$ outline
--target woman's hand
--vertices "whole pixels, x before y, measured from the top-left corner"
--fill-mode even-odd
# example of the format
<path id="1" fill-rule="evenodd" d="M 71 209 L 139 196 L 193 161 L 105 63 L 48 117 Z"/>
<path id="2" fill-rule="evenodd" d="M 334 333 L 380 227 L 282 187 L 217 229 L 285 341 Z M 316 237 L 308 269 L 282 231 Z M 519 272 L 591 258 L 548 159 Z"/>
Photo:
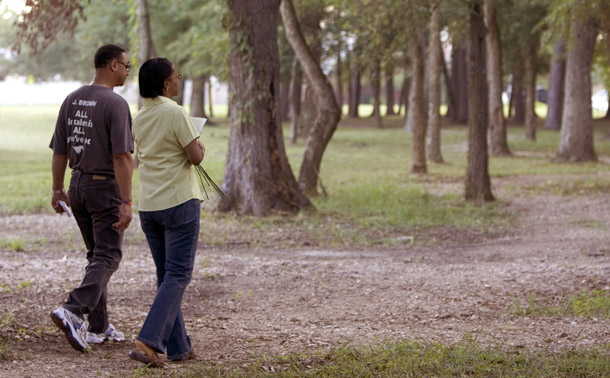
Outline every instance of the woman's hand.
<path id="1" fill-rule="evenodd" d="M 205 151 L 205 147 L 201 143 L 197 137 L 190 143 L 186 146 L 184 148 L 188 158 L 191 164 L 196 165 L 200 164 L 204 157 Z"/>

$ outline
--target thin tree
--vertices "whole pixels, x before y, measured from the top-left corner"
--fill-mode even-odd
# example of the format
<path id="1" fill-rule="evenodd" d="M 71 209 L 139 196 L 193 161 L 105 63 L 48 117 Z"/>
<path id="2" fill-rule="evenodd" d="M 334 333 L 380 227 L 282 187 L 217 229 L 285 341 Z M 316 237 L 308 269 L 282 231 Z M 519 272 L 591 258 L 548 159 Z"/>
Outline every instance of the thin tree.
<path id="1" fill-rule="evenodd" d="M 233 210 L 240 214 L 251 214 L 257 216 L 267 215 L 274 211 L 296 212 L 312 206 L 310 202 L 299 189 L 288 162 L 286 155 L 278 111 L 280 74 L 277 35 L 278 12 L 280 0 L 228 0 L 229 17 L 227 21 L 230 35 L 230 65 L 231 111 L 230 120 L 231 126 L 227 159 L 222 187 L 229 199 L 219 202 L 219 210 L 224 211 Z"/>
<path id="2" fill-rule="evenodd" d="M 554 45 L 552 60 L 551 65 L 547 105 L 548 107 L 547 116 L 545 122 L 545 129 L 553 130 L 557 131 L 561 129 L 561 122 L 563 110 L 566 65 L 565 48 L 565 44 L 564 40 L 558 40 Z"/>
<path id="3" fill-rule="evenodd" d="M 314 58 L 302 35 L 293 5 L 291 0 L 283 0 L 280 9 L 288 40 L 292 47 L 317 97 L 317 114 L 312 126 L 309 130 L 302 163 L 299 174 L 299 186 L 306 194 L 316 195 L 322 158 L 325 150 L 336 129 L 341 116 L 341 112 L 335 98 L 332 86 L 322 71 L 319 64 Z"/>
<path id="4" fill-rule="evenodd" d="M 595 18 L 590 17 L 585 19 L 578 18 L 573 20 L 570 26 L 570 46 L 568 50 L 567 60 L 564 105 L 564 111 L 562 119 L 561 136 L 558 158 L 567 161 L 596 161 L 597 157 L 594 150 L 593 127 L 591 96 L 591 67 L 595 42 L 598 32 L 598 24 Z M 582 0 L 578 5 L 583 6 Z"/>
<path id="5" fill-rule="evenodd" d="M 525 49 L 524 69 L 525 73 L 524 83 L 525 87 L 525 124 L 526 138 L 532 140 L 536 140 L 536 116 L 535 112 L 536 92 L 535 88 L 536 84 L 537 57 L 538 45 L 537 41 L 540 38 L 539 33 L 534 33 L 530 42 L 526 44 Z"/>
<path id="6" fill-rule="evenodd" d="M 409 47 L 411 60 L 413 69 L 412 86 L 409 101 L 409 113 L 407 117 L 412 123 L 413 138 L 412 147 L 412 156 L 411 173 L 427 173 L 426 148 L 426 130 L 427 126 L 426 115 L 426 104 L 424 100 L 424 83 L 425 79 L 424 66 L 424 44 L 423 32 L 415 32 L 414 38 Z"/>
<path id="7" fill-rule="evenodd" d="M 205 85 L 208 80 L 209 75 L 204 74 L 193 78 L 192 83 L 191 100 L 191 104 L 190 115 L 193 117 L 199 117 L 208 118 L 208 117 L 205 111 Z"/>
<path id="8" fill-rule="evenodd" d="M 441 88 L 440 79 L 442 71 L 442 54 L 440 37 L 441 27 L 441 11 L 440 0 L 433 5 L 432 17 L 430 23 L 430 42 L 428 48 L 429 89 L 428 106 L 428 128 L 429 134 L 427 150 L 428 159 L 435 163 L 443 163 L 443 159 L 441 151 L 441 127 L 440 106 Z"/>
<path id="9" fill-rule="evenodd" d="M 487 95 L 485 45 L 486 30 L 480 2 L 474 0 L 471 4 L 470 21 L 470 44 L 468 64 L 469 121 L 468 163 L 465 184 L 465 199 L 473 201 L 493 201 L 494 197 L 491 190 L 491 184 L 488 169 L 488 156 L 487 141 L 488 119 Z"/>
<path id="10" fill-rule="evenodd" d="M 490 151 L 492 155 L 496 156 L 511 155 L 507 140 L 507 134 L 503 108 L 502 96 L 503 84 L 502 62 L 500 33 L 496 18 L 496 11 L 495 0 L 484 0 L 484 14 L 485 22 L 488 32 L 486 39 L 487 64 L 488 76 L 487 81 L 489 93 L 489 131 Z"/>

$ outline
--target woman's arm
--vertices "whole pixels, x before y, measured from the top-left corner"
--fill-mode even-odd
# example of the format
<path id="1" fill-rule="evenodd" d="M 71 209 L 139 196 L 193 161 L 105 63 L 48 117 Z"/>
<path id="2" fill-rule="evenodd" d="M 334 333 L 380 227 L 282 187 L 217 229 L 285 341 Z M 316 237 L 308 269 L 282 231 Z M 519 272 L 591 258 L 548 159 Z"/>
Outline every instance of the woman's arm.
<path id="1" fill-rule="evenodd" d="M 205 147 L 200 143 L 199 138 L 195 139 L 186 146 L 184 148 L 188 158 L 191 164 L 196 165 L 200 164 L 204 157 Z"/>

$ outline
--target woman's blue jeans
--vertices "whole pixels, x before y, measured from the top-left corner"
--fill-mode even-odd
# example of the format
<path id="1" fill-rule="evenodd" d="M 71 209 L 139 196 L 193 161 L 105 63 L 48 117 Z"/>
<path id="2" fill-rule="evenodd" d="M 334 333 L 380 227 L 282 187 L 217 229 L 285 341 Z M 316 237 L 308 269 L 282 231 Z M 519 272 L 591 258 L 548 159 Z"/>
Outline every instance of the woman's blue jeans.
<path id="1" fill-rule="evenodd" d="M 197 247 L 200 223 L 200 201 L 196 198 L 168 209 L 157 211 L 139 211 L 142 229 L 149 245 L 156 268 L 157 280 L 157 292 L 153 303 L 137 339 L 160 353 L 167 352 L 168 359 L 176 360 L 186 356 L 191 350 L 191 343 L 186 331 L 181 308 L 181 303 L 184 292 L 191 279 Z"/>

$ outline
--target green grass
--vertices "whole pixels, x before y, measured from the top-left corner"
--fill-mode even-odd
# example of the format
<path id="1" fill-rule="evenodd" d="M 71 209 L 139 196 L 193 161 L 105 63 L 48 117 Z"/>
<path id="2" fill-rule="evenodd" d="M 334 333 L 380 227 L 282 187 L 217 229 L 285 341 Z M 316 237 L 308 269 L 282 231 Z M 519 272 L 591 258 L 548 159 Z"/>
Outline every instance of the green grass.
<path id="1" fill-rule="evenodd" d="M 350 245 L 395 245 L 397 237 L 412 236 L 425 229 L 439 227 L 487 231 L 510 224 L 511 215 L 502 210 L 502 197 L 496 204 L 474 205 L 463 200 L 463 179 L 466 169 L 467 127 L 463 125 L 445 125 L 442 134 L 444 164 L 429 164 L 427 175 L 410 175 L 411 135 L 403 131 L 404 119 L 400 116 L 384 117 L 384 130 L 375 129 L 371 118 L 343 119 L 324 155 L 320 175 L 320 182 L 327 194 L 311 198 L 318 211 L 293 217 L 274 216 L 261 220 L 229 214 L 204 215 L 202 219 L 202 240 L 213 245 L 240 243 L 254 247 L 265 245 L 269 234 L 279 228 L 292 229 L 311 245 L 343 246 Z M 0 110 L 0 184 L 6 190 L 0 191 L 0 214 L 37 213 L 52 213 L 49 190 L 51 186 L 50 162 L 52 153 L 48 147 L 59 106 L 4 106 Z M 495 178 L 527 175 L 544 176 L 546 180 L 534 180 L 531 184 L 508 186 L 508 195 L 549 193 L 562 195 L 603 194 L 610 188 L 610 165 L 603 163 L 570 164 L 556 162 L 552 159 L 559 143 L 559 133 L 539 129 L 536 142 L 526 140 L 523 126 L 512 126 L 508 129 L 510 146 L 516 156 L 490 158 L 490 173 L 493 183 Z M 207 148 L 203 165 L 217 184 L 222 182 L 229 137 L 227 119 L 218 118 L 216 126 L 209 125 L 204 129 L 202 139 Z M 602 139 L 610 129 L 610 123 L 596 122 L 596 150 L 599 156 L 610 156 L 610 142 Z M 290 163 L 297 177 L 305 143 L 301 138 L 295 146 L 286 141 L 286 148 Z M 294 246 L 289 238 L 280 236 L 270 242 L 279 247 Z M 135 170 L 133 184 L 133 198 L 137 200 L 139 175 Z M 205 210 L 213 211 L 215 193 L 204 206 Z M 141 235 L 135 235 L 133 241 L 141 241 Z M 285 124 L 284 135 L 288 137 L 289 131 Z M 361 114 L 368 114 L 364 106 Z M 69 179 L 69 172 L 66 176 L 66 187 Z M 219 109 L 217 115 L 225 114 Z"/>
<path id="2" fill-rule="evenodd" d="M 303 354 L 277 357 L 261 357 L 235 368 L 220 367 L 212 364 L 194 364 L 171 376 L 184 378 L 193 377 L 280 377 L 287 378 L 310 377 L 479 377 L 607 377 L 610 373 L 610 356 L 605 349 L 546 351 L 548 350 L 530 351 L 520 349 L 481 345 L 472 337 L 467 337 L 452 346 L 436 343 L 423 343 L 415 341 L 406 341 L 398 343 L 382 343 L 368 347 L 354 347 L 347 345 L 337 349 L 312 355 Z M 157 372 L 150 369 L 139 370 L 133 377 L 156 376 Z"/>
<path id="3" fill-rule="evenodd" d="M 519 301 L 515 301 L 511 306 L 511 312 L 519 316 L 540 317 L 580 317 L 610 319 L 610 291 L 606 290 L 583 290 L 560 298 L 554 298 L 548 299 L 531 296 L 527 299 L 527 303 L 523 306 Z"/>

